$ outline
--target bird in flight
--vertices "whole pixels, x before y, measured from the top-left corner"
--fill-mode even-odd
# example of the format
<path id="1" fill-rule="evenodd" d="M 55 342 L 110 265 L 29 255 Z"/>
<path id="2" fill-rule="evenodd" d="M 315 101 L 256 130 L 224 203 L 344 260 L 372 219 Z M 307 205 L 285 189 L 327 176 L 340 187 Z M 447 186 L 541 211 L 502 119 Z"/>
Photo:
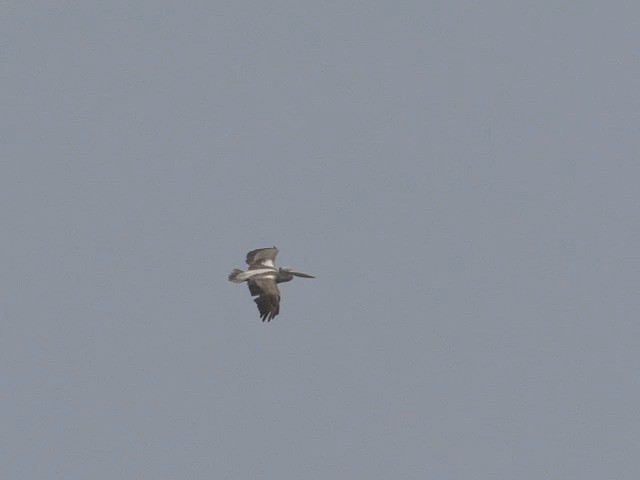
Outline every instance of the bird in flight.
<path id="1" fill-rule="evenodd" d="M 306 278 L 316 278 L 310 275 L 288 268 L 276 268 L 274 263 L 279 250 L 275 247 L 252 250 L 248 253 L 246 259 L 249 268 L 246 272 L 235 268 L 228 277 L 229 281 L 236 283 L 247 282 L 251 296 L 258 296 L 253 300 L 257 305 L 262 321 L 271 321 L 279 314 L 281 297 L 277 284 L 290 281 L 296 276 Z"/>

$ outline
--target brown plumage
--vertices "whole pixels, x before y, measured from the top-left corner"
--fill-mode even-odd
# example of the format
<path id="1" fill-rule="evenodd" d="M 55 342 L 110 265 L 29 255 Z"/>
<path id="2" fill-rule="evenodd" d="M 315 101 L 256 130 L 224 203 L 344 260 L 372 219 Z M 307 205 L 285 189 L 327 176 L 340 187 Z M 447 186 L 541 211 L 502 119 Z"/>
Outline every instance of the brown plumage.
<path id="1" fill-rule="evenodd" d="M 268 322 L 275 318 L 279 313 L 281 296 L 277 284 L 290 281 L 295 276 L 306 278 L 316 278 L 310 275 L 287 268 L 276 269 L 274 262 L 279 250 L 275 247 L 252 250 L 247 254 L 246 262 L 249 266 L 249 270 L 245 272 L 239 269 L 234 269 L 229 276 L 229 280 L 235 283 L 247 282 L 249 287 L 250 295 L 259 297 L 254 299 L 259 311 L 261 319 Z"/>

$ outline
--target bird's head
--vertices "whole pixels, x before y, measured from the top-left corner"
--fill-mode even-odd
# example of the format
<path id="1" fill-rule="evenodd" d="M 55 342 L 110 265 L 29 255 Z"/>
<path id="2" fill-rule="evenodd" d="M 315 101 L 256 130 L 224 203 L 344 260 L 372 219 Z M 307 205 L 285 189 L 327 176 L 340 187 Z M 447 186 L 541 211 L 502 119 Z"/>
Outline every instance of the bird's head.
<path id="1" fill-rule="evenodd" d="M 287 276 L 296 276 L 304 278 L 315 278 L 315 277 L 305 273 L 301 272 L 298 271 L 291 268 L 280 267 L 279 272 Z"/>

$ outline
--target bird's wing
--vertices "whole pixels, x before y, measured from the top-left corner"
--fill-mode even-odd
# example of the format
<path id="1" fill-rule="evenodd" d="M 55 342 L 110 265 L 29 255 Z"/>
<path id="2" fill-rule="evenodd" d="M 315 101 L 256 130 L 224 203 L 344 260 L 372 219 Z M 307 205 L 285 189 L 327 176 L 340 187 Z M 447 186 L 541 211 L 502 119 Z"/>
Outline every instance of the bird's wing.
<path id="1" fill-rule="evenodd" d="M 280 292 L 277 286 L 275 274 L 265 274 L 251 278 L 248 282 L 250 292 L 252 296 L 258 296 L 254 300 L 259 310 L 260 315 L 263 321 L 269 321 L 279 314 L 280 296 Z"/>
<path id="2" fill-rule="evenodd" d="M 248 253 L 246 258 L 246 262 L 250 267 L 250 269 L 254 269 L 268 267 L 275 268 L 275 259 L 278 253 L 278 249 L 275 246 L 270 248 L 265 248 L 253 250 Z"/>

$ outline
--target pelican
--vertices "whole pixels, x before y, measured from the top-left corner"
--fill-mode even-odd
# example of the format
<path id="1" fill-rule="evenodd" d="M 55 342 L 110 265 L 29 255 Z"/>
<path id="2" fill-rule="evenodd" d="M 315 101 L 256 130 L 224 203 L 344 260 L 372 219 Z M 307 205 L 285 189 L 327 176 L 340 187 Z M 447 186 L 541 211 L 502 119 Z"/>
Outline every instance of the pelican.
<path id="1" fill-rule="evenodd" d="M 276 268 L 274 263 L 279 250 L 275 247 L 251 250 L 245 259 L 250 268 L 246 271 L 234 268 L 227 280 L 236 283 L 247 282 L 251 296 L 258 296 L 253 300 L 257 305 L 262 321 L 271 321 L 279 314 L 280 300 L 280 292 L 276 284 L 290 281 L 296 276 L 306 278 L 316 278 L 310 275 L 288 268 Z"/>

